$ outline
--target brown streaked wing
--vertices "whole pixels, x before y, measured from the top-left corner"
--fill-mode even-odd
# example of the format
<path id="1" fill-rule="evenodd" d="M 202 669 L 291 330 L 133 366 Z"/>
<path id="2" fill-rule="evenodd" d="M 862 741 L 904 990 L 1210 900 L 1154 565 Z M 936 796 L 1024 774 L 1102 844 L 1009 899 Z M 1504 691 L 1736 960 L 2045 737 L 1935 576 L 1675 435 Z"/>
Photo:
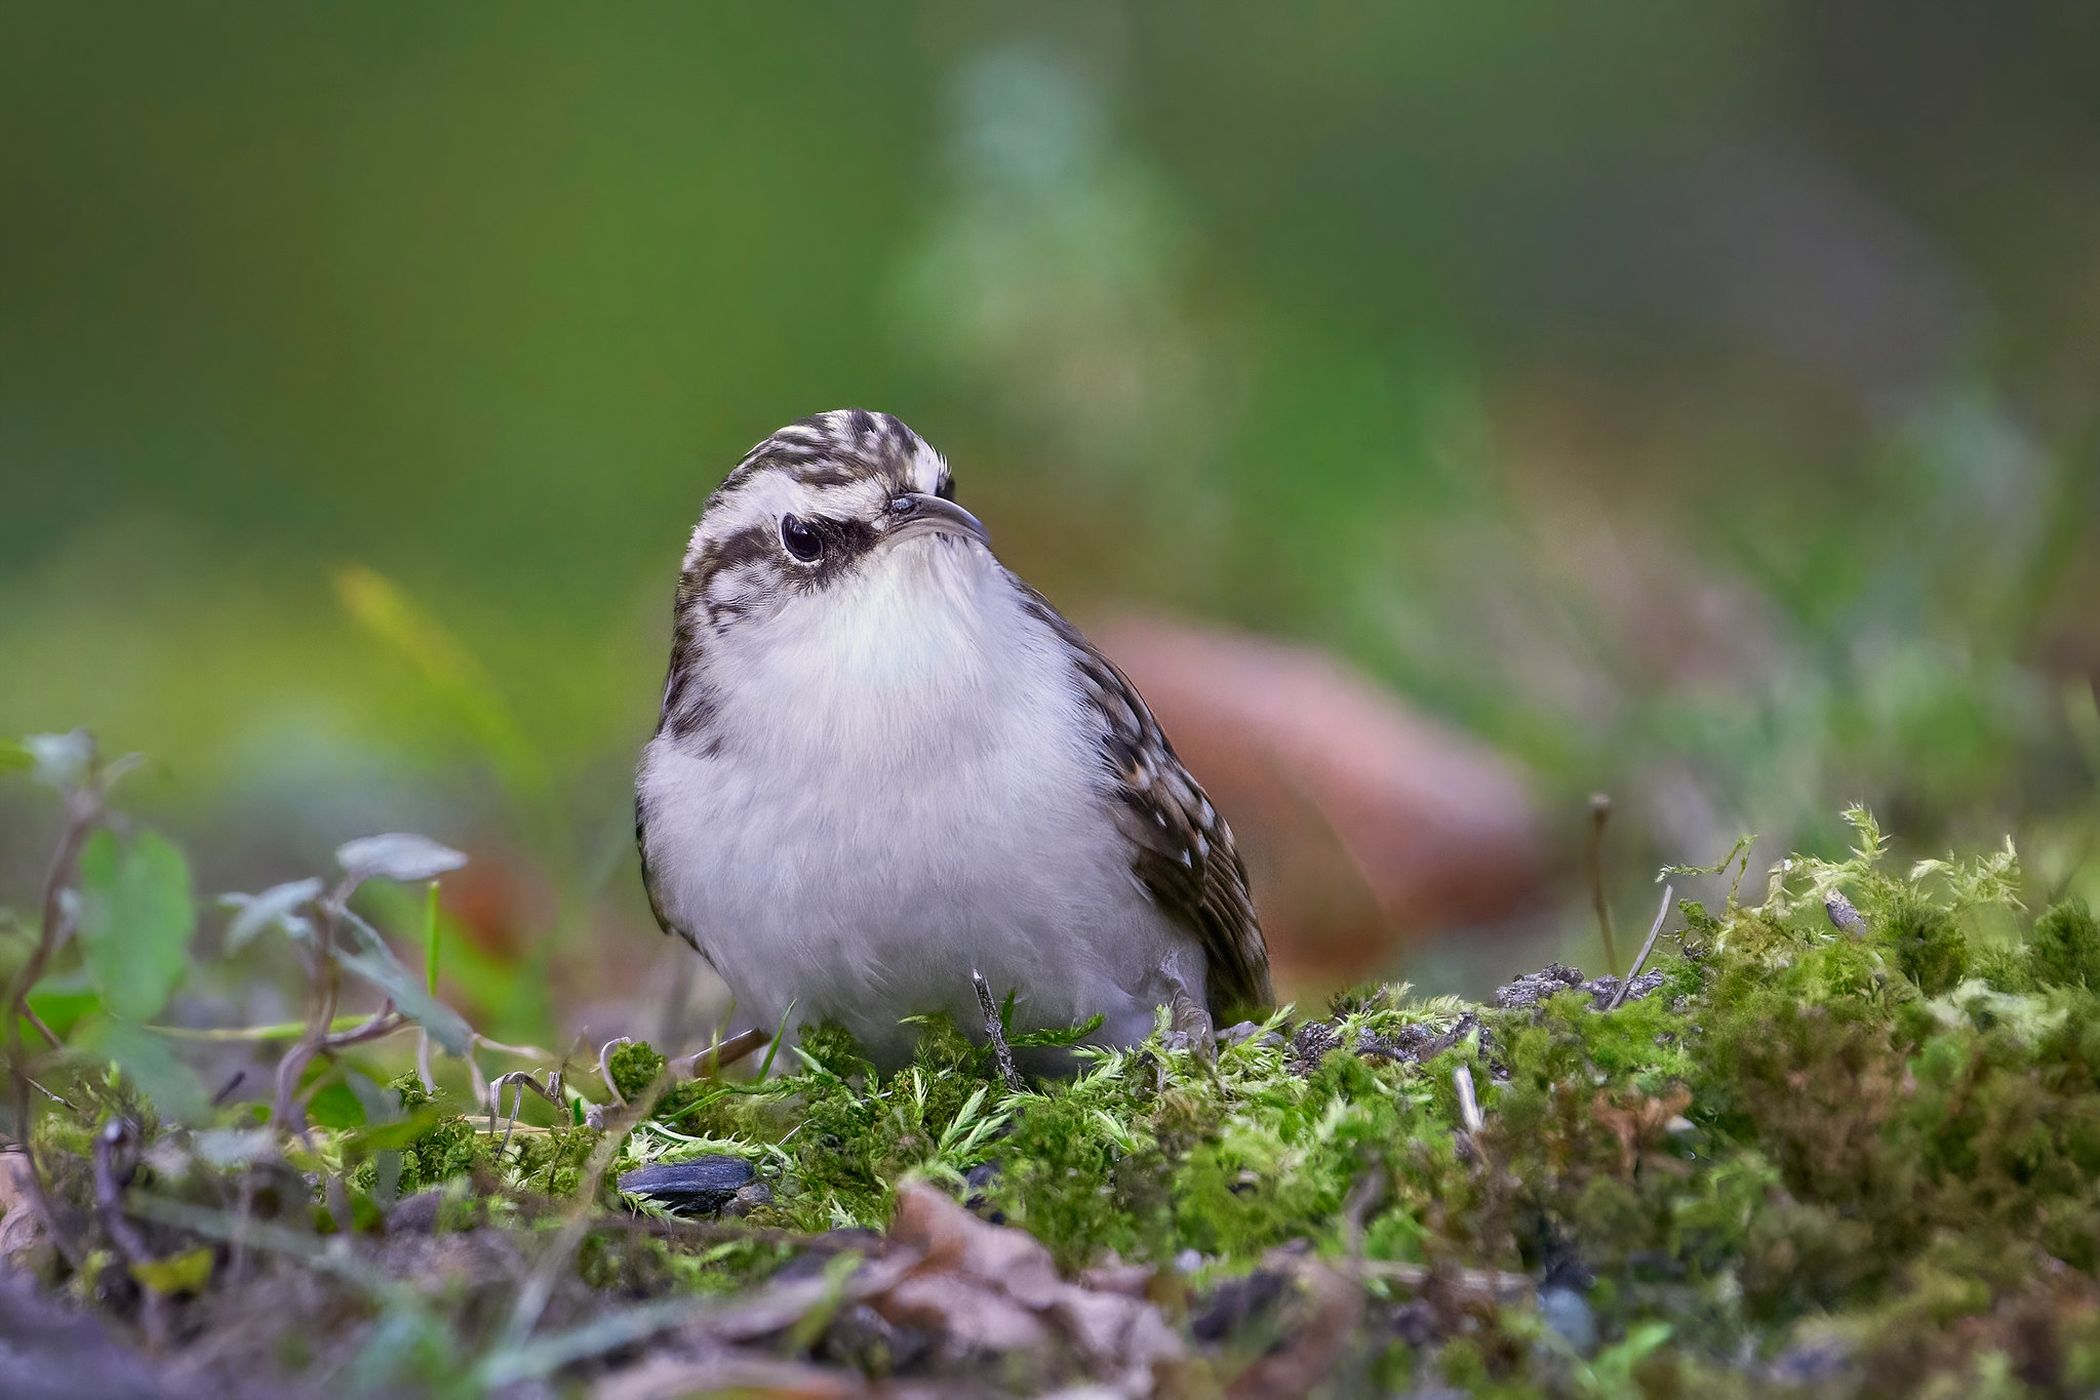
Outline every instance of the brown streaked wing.
<path id="1" fill-rule="evenodd" d="M 1209 967 L 1208 1008 L 1220 1020 L 1239 1012 L 1268 1009 L 1273 1003 L 1267 948 L 1251 901 L 1244 867 L 1227 824 L 1182 764 L 1131 681 L 1040 595 L 1016 579 L 1032 610 L 1070 646 L 1085 697 L 1102 719 L 1102 757 L 1115 783 L 1113 794 L 1117 825 L 1132 843 L 1132 866 L 1138 881 L 1170 919 L 1198 940 Z"/>

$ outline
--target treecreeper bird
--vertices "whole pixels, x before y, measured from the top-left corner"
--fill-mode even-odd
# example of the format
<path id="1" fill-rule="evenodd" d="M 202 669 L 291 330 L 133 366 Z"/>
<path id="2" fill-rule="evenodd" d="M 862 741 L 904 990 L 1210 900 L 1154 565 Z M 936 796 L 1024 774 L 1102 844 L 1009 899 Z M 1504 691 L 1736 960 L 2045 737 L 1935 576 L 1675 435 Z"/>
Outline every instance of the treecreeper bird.
<path id="1" fill-rule="evenodd" d="M 647 890 L 659 922 L 703 954 L 732 990 L 738 1022 L 764 1029 L 830 1021 L 849 1029 L 879 1064 L 909 1058 L 916 1014 L 947 1011 L 966 1031 L 983 1027 L 972 972 L 1014 999 L 1016 1028 L 1071 1026 L 1102 1015 L 1096 1044 L 1134 1045 L 1152 1031 L 1158 1006 L 1224 1019 L 1270 1005 L 1268 955 L 1229 828 L 1182 765 L 1130 681 L 1041 596 L 999 563 L 985 527 L 956 501 L 948 463 L 903 422 L 887 414 L 847 409 L 804 419 L 760 442 L 709 497 L 683 557 L 659 727 L 643 753 L 637 784 L 637 836 Z"/>

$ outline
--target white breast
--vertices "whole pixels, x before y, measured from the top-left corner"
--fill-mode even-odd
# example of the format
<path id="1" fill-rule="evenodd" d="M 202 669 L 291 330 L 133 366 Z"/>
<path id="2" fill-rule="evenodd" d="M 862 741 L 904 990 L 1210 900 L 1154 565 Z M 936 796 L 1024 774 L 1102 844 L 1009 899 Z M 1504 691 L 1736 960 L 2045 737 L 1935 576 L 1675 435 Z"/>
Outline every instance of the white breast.
<path id="1" fill-rule="evenodd" d="M 900 1016 L 945 1009 L 967 1028 L 978 1021 L 969 973 L 975 966 L 1002 996 L 1013 989 L 1024 1024 L 1067 1024 L 1101 1012 L 1104 1038 L 1129 1043 L 1149 1027 L 1157 967 L 1179 940 L 1132 877 L 1128 851 L 1110 815 L 1095 733 L 1060 640 L 1024 609 L 1019 591 L 990 554 L 977 546 L 933 538 L 897 545 L 878 566 L 797 603 L 708 661 L 716 707 L 705 743 L 660 736 L 648 748 L 640 777 L 649 861 L 667 916 L 708 954 L 737 997 L 738 1021 L 772 1028 L 792 1006 L 794 1022 L 842 1021 L 882 1060 L 896 1061 L 910 1041 Z"/>

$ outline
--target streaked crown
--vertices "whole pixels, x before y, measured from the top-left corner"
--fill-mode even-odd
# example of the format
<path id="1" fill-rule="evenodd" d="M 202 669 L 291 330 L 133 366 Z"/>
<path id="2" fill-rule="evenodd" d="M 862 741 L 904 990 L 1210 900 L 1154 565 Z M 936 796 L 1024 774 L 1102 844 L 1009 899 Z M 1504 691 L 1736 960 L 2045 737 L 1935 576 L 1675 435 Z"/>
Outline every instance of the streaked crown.
<path id="1" fill-rule="evenodd" d="M 685 551 L 677 593 L 674 646 L 665 699 L 666 724 L 699 723 L 702 700 L 694 667 L 710 640 L 850 577 L 883 545 L 931 533 L 986 539 L 982 526 L 952 500 L 952 478 L 946 461 L 902 420 L 885 413 L 848 408 L 819 414 L 780 429 L 753 447 L 709 497 Z"/>

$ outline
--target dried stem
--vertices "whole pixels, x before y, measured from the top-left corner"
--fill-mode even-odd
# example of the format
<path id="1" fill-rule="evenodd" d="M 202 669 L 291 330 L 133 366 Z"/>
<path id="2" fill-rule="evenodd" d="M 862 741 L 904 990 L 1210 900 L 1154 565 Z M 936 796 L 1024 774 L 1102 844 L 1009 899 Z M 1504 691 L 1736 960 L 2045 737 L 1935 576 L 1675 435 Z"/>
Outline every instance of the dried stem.
<path id="1" fill-rule="evenodd" d="M 1588 875 L 1608 972 L 1616 975 L 1619 968 L 1614 933 L 1605 887 L 1603 855 L 1604 841 L 1612 805 L 1609 794 L 1597 793 L 1591 797 L 1591 829 L 1587 852 Z"/>
<path id="2" fill-rule="evenodd" d="M 306 1137 L 305 1115 L 299 1100 L 298 1085 L 306 1067 L 330 1040 L 329 1029 L 334 1019 L 341 985 L 341 971 L 333 952 L 334 938 L 342 910 L 355 887 L 355 877 L 348 877 L 318 903 L 309 966 L 310 992 L 308 1021 L 300 1037 L 286 1052 L 278 1066 L 273 1122 L 282 1131 Z M 344 1034 L 351 1034 L 370 1026 L 370 1021 Z"/>
<path id="3" fill-rule="evenodd" d="M 1436 1280 L 1446 1280 L 1463 1293 L 1503 1300 L 1527 1297 L 1536 1289 L 1535 1281 L 1526 1275 L 1490 1269 L 1464 1268 L 1454 1269 L 1407 1261 L 1359 1260 L 1346 1264 L 1366 1280 L 1376 1280 L 1419 1289 Z"/>
<path id="4" fill-rule="evenodd" d="M 692 1077 L 714 1078 L 724 1068 L 735 1064 L 755 1053 L 772 1039 L 772 1035 L 759 1027 L 752 1027 L 714 1045 L 693 1060 Z"/>
<path id="5" fill-rule="evenodd" d="M 1666 884 L 1658 911 L 1637 957 L 1605 1009 L 1614 1010 L 1625 1000 L 1632 982 L 1640 973 L 1655 945 L 1672 904 L 1674 896 L 1674 886 Z"/>
<path id="6" fill-rule="evenodd" d="M 28 1003 L 25 996 L 20 1009 L 23 1018 L 44 1038 L 50 1048 L 57 1049 L 62 1048 L 63 1043 L 61 1039 L 36 1012 Z"/>
<path id="7" fill-rule="evenodd" d="M 989 983 L 974 967 L 971 972 L 972 983 L 983 1018 L 985 1034 L 994 1054 L 996 1066 L 1001 1080 L 1010 1091 L 1021 1092 L 1026 1086 L 1018 1071 L 1005 1035 L 1003 1023 Z"/>
<path id="8" fill-rule="evenodd" d="M 43 888 L 37 942 L 8 990 L 5 1035 L 11 1078 L 13 1125 L 29 1168 L 25 1177 L 28 1196 L 49 1240 L 71 1267 L 80 1268 L 84 1257 L 78 1244 L 63 1230 L 46 1191 L 33 1139 L 34 1089 L 39 1088 L 31 1078 L 20 1027 L 28 1020 L 55 1045 L 58 1038 L 30 1011 L 29 998 L 70 929 L 62 898 L 76 871 L 81 850 L 103 815 L 103 790 L 94 773 L 91 754 L 89 779 L 65 795 L 66 822 L 48 867 Z"/>
<path id="9" fill-rule="evenodd" d="M 1461 1064 L 1454 1069 L 1453 1076 L 1460 1112 L 1461 1121 L 1468 1136 L 1478 1134 L 1484 1127 L 1485 1120 L 1478 1103 L 1473 1077 L 1469 1066 Z"/>
<path id="10" fill-rule="evenodd" d="M 132 1268 L 154 1261 L 138 1231 L 123 1210 L 123 1184 L 118 1178 L 114 1160 L 116 1147 L 130 1136 L 130 1126 L 121 1119 L 111 1118 L 96 1135 L 94 1149 L 94 1176 L 97 1216 L 119 1257 Z M 136 1280 L 140 1295 L 140 1318 L 149 1346 L 158 1351 L 166 1341 L 166 1320 L 161 1295 L 143 1280 Z"/>

